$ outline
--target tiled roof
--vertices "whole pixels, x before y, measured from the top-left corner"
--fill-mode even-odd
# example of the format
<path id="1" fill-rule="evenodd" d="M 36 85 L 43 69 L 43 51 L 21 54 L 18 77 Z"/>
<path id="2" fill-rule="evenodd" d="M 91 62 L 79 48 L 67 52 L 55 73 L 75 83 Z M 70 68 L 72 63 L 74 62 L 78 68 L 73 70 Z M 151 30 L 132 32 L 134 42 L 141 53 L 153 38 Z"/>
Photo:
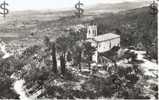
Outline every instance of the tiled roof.
<path id="1" fill-rule="evenodd" d="M 110 33 L 106 33 L 108 34 L 99 35 L 94 38 L 95 40 L 95 41 L 99 42 L 109 40 L 116 38 L 119 38 L 121 36 L 116 34 Z"/>

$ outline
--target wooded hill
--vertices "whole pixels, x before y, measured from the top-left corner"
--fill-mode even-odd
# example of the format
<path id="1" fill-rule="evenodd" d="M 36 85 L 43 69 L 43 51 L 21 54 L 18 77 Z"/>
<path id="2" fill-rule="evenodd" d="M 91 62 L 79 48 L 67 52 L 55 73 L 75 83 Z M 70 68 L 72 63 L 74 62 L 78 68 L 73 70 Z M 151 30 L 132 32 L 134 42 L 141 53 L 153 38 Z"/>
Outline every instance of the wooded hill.
<path id="1" fill-rule="evenodd" d="M 105 33 L 113 31 L 120 35 L 121 35 L 121 45 L 125 47 L 133 46 L 137 46 L 139 44 L 137 43 L 142 43 L 147 51 L 151 51 L 150 49 L 155 49 L 152 51 L 156 52 L 157 52 L 157 15 L 152 15 L 151 13 L 151 9 L 148 7 L 142 7 L 144 8 L 139 8 L 131 10 L 120 12 L 116 14 L 103 14 L 102 17 L 98 18 L 95 18 L 92 22 L 98 25 L 98 34 L 105 34 Z M 155 56 L 154 58 L 156 58 Z"/>

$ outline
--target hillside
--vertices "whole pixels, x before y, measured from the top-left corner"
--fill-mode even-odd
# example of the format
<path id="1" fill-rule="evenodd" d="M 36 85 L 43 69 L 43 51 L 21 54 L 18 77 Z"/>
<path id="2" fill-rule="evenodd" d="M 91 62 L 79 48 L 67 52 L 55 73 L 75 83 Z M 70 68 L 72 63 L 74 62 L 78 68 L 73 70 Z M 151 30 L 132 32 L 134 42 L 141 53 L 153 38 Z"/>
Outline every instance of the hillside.
<path id="1" fill-rule="evenodd" d="M 84 23 L 94 19 L 94 18 L 102 16 L 103 13 L 105 13 L 104 16 L 110 16 L 112 15 L 108 13 L 114 13 L 127 10 L 138 8 L 148 4 L 148 2 L 123 2 L 125 3 L 113 4 L 98 4 L 94 6 L 90 7 L 86 7 L 84 15 L 81 19 L 74 17 L 75 8 L 74 10 L 60 11 L 54 11 L 50 10 L 42 11 L 20 11 L 12 12 L 5 18 L 7 19 L 0 18 L 0 37 L 9 37 L 14 39 L 28 37 L 30 36 L 30 34 L 34 33 L 34 36 L 40 38 L 44 36 L 44 35 L 57 36 L 58 36 L 59 33 L 62 33 L 65 28 L 71 25 Z M 128 6 L 129 4 L 129 8 Z"/>
<path id="2" fill-rule="evenodd" d="M 121 42 L 122 46 L 127 46 L 125 47 L 132 45 L 130 46 L 135 46 L 139 43 L 142 43 L 145 47 L 147 49 L 151 47 L 153 45 L 157 50 L 157 17 L 156 15 L 154 16 L 150 14 L 150 8 L 148 7 L 143 7 L 141 8 L 137 8 L 132 10 L 124 11 L 120 12 L 116 14 L 112 14 L 108 15 L 109 14 L 103 14 L 102 17 L 96 18 L 94 20 L 94 24 L 95 22 L 98 26 L 98 34 L 104 34 L 111 31 L 116 31 L 116 33 L 121 35 Z"/>
<path id="3" fill-rule="evenodd" d="M 38 41 L 40 42 L 43 38 L 44 36 L 48 35 L 53 40 L 54 40 L 59 36 L 62 34 L 66 34 L 65 30 L 69 27 L 73 25 L 82 24 L 93 22 L 97 24 L 98 26 L 98 34 L 101 34 L 113 31 L 117 31 L 117 34 L 120 34 L 122 39 L 122 45 L 125 46 L 131 45 L 136 46 L 138 42 L 143 42 L 147 49 L 153 43 L 157 44 L 157 19 L 156 15 L 155 17 L 150 14 L 150 8 L 148 7 L 143 7 L 141 6 L 145 5 L 149 3 L 140 3 L 142 2 L 133 3 L 125 2 L 125 3 L 109 5 L 105 4 L 100 4 L 90 8 L 87 8 L 83 17 L 79 18 L 75 17 L 74 14 L 74 10 L 66 11 L 56 11 L 54 12 L 50 10 L 46 11 L 24 11 L 14 12 L 9 15 L 5 20 L 0 19 L 1 20 L 0 29 L 0 36 L 3 40 L 8 41 L 14 40 L 19 42 L 17 43 L 26 44 L 31 42 L 26 40 L 32 39 L 34 41 Z M 98 10 L 101 10 L 105 12 L 102 12 L 102 13 Z M 127 7 L 128 3 L 131 6 Z M 116 9 L 121 8 L 123 9 L 118 10 Z M 136 8 L 138 7 L 142 7 L 143 8 Z M 113 11 L 117 11 L 118 12 L 113 12 Z M 127 40 L 131 40 L 132 41 L 127 41 Z M 123 43 L 127 43 L 128 44 L 123 44 Z"/>

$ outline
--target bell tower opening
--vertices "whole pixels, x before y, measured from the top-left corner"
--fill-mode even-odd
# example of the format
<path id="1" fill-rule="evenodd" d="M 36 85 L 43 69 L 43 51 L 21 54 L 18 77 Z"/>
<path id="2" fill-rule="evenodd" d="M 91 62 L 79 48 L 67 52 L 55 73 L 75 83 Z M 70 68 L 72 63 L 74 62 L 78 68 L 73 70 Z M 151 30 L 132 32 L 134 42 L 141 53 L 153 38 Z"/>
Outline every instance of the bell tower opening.
<path id="1" fill-rule="evenodd" d="M 89 25 L 87 28 L 87 39 L 91 39 L 95 37 L 96 35 L 97 37 L 97 25 Z"/>

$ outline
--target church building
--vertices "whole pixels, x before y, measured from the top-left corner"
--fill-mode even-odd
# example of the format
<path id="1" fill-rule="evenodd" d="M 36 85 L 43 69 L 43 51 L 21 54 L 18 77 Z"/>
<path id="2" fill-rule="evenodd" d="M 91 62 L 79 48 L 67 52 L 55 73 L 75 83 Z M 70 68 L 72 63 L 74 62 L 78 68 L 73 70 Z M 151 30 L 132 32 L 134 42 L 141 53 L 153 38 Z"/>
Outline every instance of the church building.
<path id="1" fill-rule="evenodd" d="M 115 46 L 120 46 L 120 35 L 119 35 L 112 33 L 108 33 L 100 35 L 98 35 L 97 30 L 97 25 L 90 25 L 92 26 L 88 26 L 87 29 L 87 41 L 91 42 L 93 44 L 91 45 L 97 48 L 97 49 L 95 53 L 92 58 L 94 62 L 98 63 L 98 53 L 102 53 L 108 51 L 114 47 Z"/>

